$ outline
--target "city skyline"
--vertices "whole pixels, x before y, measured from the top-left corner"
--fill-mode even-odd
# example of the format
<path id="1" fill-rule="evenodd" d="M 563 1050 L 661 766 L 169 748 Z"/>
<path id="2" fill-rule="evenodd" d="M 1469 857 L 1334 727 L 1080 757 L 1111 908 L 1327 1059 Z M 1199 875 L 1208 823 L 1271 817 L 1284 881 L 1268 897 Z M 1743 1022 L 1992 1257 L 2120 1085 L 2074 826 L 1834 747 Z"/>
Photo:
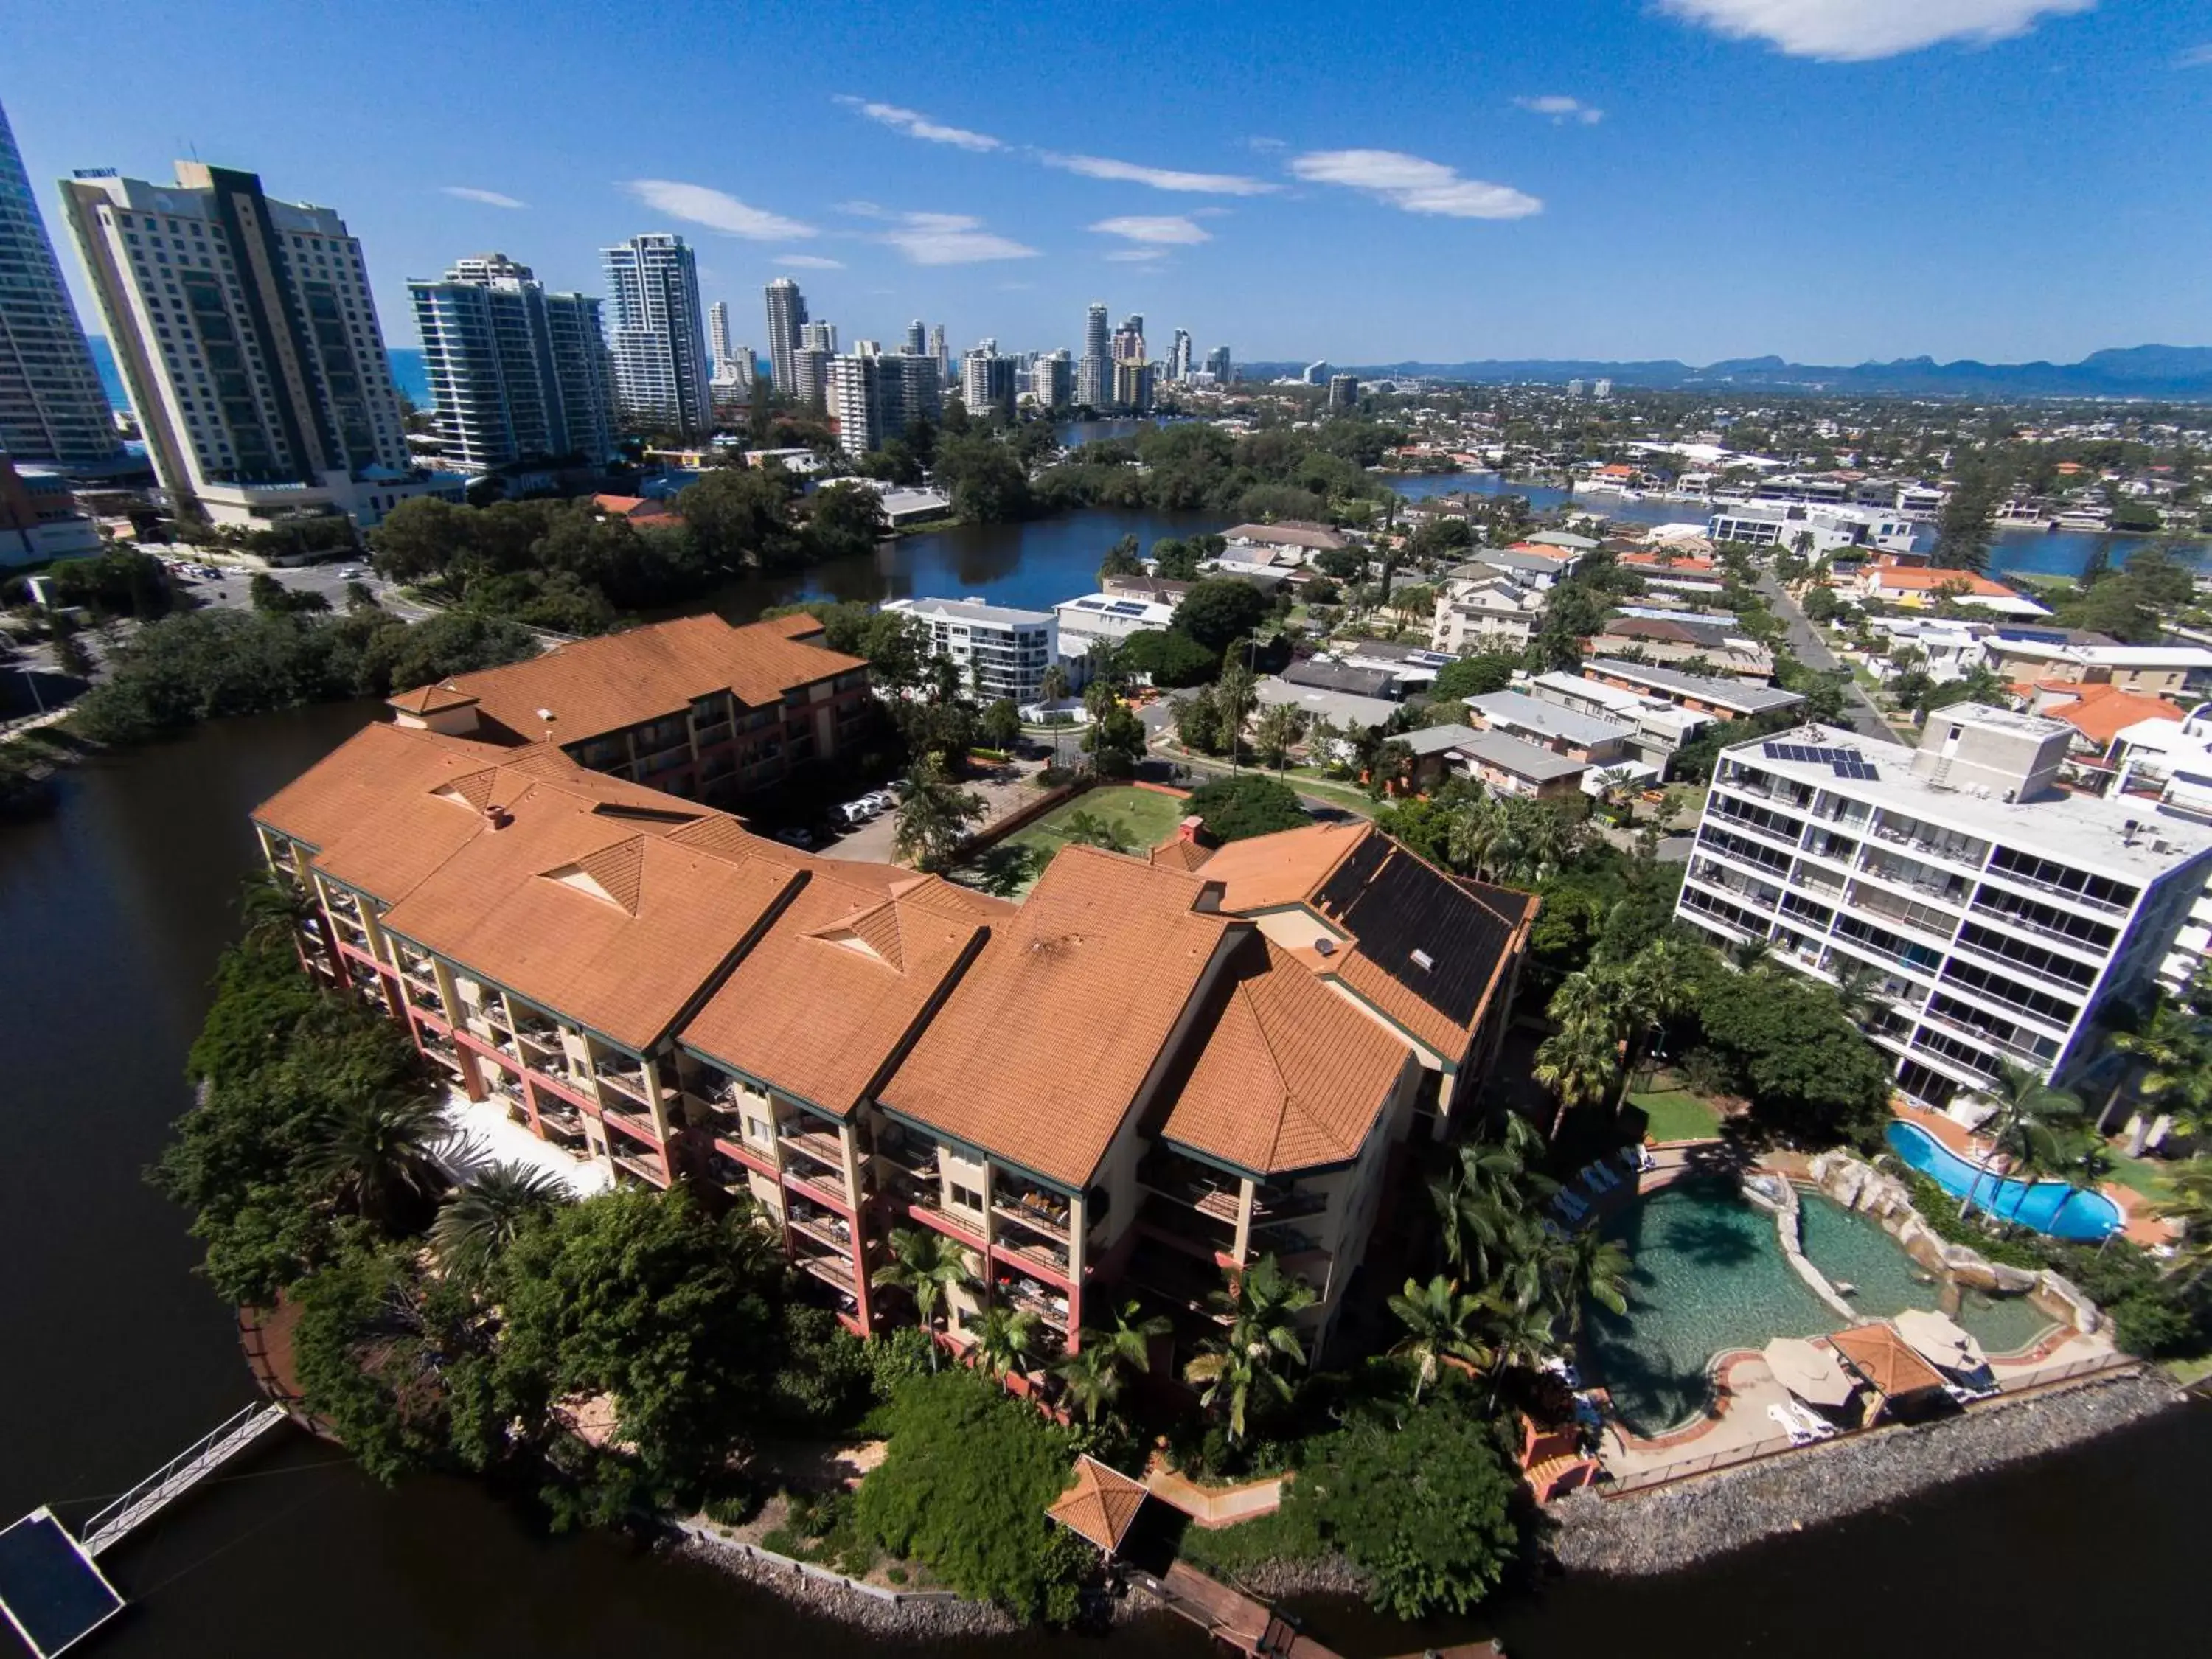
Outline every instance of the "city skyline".
<path id="1" fill-rule="evenodd" d="M 1077 347 L 1084 301 L 1102 293 L 1255 361 L 1780 356 L 1834 363 L 1913 355 L 2067 361 L 2103 346 L 2203 338 L 2212 231 L 2173 211 L 2208 127 L 2204 30 L 2086 0 L 1942 0 L 1905 12 L 1835 1 L 1584 0 L 1538 19 L 1499 17 L 1468 47 L 1440 13 L 1401 16 L 1388 40 L 1328 36 L 1328 95 L 1254 106 L 1246 92 L 1304 69 L 1328 21 L 1316 7 L 1281 9 L 1263 36 L 1236 12 L 1132 25 L 1162 71 L 1124 89 L 1115 126 L 1070 132 L 1059 89 L 1127 48 L 1102 20 L 1057 13 L 1021 30 L 976 30 L 962 8 L 924 6 L 894 28 L 856 21 L 831 76 L 755 76 L 745 100 L 720 100 L 704 62 L 613 93 L 578 33 L 462 19 L 451 68 L 425 58 L 404 83 L 351 101 L 258 73 L 285 52 L 344 69 L 343 23 L 250 5 L 228 17 L 269 48 L 243 59 L 223 52 L 181 11 L 93 4 L 121 51 L 101 100 L 23 80 L 0 86 L 48 213 L 55 180 L 82 167 L 160 177 L 177 154 L 257 169 L 280 196 L 345 204 L 395 345 L 410 347 L 404 283 L 496 246 L 540 271 L 550 288 L 598 291 L 597 249 L 643 233 L 676 232 L 698 250 L 701 292 L 747 318 L 773 275 L 803 280 L 813 309 L 854 337 L 897 340 L 908 317 L 943 318 L 955 353 L 988 334 L 1015 351 Z M 801 49 L 812 15 L 769 5 L 738 33 L 724 14 L 659 11 L 714 54 L 762 67 Z M 916 33 L 943 43 L 939 70 L 918 87 L 903 63 Z M 2056 234 L 2070 204 L 2094 204 L 2094 243 Z M 543 114 L 590 96 L 600 118 L 549 130 Z M 37 43 L 0 22 L 19 62 Z M 63 262 L 89 324 L 83 273 Z M 501 61 L 489 82 L 463 66 Z"/>

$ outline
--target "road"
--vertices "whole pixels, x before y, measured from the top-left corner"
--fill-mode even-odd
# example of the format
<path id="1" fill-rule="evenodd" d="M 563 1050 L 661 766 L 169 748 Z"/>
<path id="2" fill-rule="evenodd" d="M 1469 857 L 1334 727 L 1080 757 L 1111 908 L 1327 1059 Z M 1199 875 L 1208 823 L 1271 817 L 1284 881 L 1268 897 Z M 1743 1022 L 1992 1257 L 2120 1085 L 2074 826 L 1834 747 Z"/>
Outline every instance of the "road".
<path id="1" fill-rule="evenodd" d="M 1823 672 L 1844 669 L 1771 572 L 1759 572 L 1755 584 L 1775 613 L 1785 623 L 1785 636 L 1791 651 L 1808 666 Z M 1856 731 L 1871 739 L 1894 744 L 1896 737 L 1856 681 L 1847 677 L 1848 718 Z"/>

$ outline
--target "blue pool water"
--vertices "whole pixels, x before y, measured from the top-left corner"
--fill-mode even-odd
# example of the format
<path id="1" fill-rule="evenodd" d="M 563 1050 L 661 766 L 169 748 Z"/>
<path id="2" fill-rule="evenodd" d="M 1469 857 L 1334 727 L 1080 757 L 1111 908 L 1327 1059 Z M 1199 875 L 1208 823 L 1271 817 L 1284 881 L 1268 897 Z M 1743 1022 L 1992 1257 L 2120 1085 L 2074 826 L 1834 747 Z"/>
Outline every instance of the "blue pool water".
<path id="1" fill-rule="evenodd" d="M 2060 1182 L 2027 1182 L 1996 1179 L 1948 1150 L 1917 1125 L 1896 1121 L 1887 1130 L 1887 1143 L 1909 1166 L 1935 1180 L 1947 1193 L 1963 1198 L 1972 1192 L 1973 1206 L 1999 1218 L 2054 1237 L 2094 1243 L 2121 1226 L 2123 1218 L 2116 1205 L 2100 1193 L 2076 1190 Z"/>

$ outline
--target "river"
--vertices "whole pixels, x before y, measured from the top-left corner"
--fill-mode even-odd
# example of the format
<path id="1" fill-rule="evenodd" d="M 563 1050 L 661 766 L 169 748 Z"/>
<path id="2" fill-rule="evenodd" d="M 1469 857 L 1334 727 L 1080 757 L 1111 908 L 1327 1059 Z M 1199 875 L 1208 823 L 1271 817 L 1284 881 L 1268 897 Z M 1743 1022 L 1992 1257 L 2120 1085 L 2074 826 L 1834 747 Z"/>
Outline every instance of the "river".
<path id="1" fill-rule="evenodd" d="M 0 1523 L 45 1501 L 76 1521 L 252 1398 L 226 1310 L 191 1273 L 198 1252 L 178 1213 L 139 1180 L 188 1098 L 179 1066 L 206 1004 L 210 969 L 234 927 L 234 892 L 253 860 L 248 809 L 379 711 L 357 704 L 215 724 L 168 745 L 105 758 L 62 775 L 52 815 L 0 828 L 0 1006 L 8 1010 L 14 1149 L 0 1172 L 0 1325 L 12 1338 L 0 1382 L 0 1418 L 15 1425 L 0 1466 Z M 105 1559 L 137 1610 L 100 1637 L 98 1652 L 121 1659 L 232 1659 L 241 1651 L 311 1648 L 323 1659 L 502 1655 L 655 1659 L 795 1650 L 842 1659 L 870 1645 L 703 1566 L 646 1555 L 614 1538 L 544 1539 L 514 1509 L 466 1481 L 424 1479 L 385 1492 L 325 1447 L 298 1440 L 251 1457 Z M 1853 1659 L 1888 1640 L 1997 1640 L 2015 1656 L 2190 1649 L 2203 1494 L 2212 1490 L 2212 1407 L 2035 1465 L 1952 1487 L 1899 1512 L 1778 1540 L 1705 1570 L 1651 1581 L 1565 1581 L 1501 1607 L 1495 1626 L 1521 1656 L 1736 1653 L 1786 1646 L 1809 1659 Z M 1412 1632 L 1351 1605 L 1310 1605 L 1316 1632 L 1357 1655 L 1397 1653 L 1493 1626 Z M 1103 1643 L 1116 1655 L 1203 1653 L 1188 1627 L 1152 1620 Z M 1101 1645 L 1034 1637 L 988 1645 L 992 1659 L 1071 1653 Z"/>

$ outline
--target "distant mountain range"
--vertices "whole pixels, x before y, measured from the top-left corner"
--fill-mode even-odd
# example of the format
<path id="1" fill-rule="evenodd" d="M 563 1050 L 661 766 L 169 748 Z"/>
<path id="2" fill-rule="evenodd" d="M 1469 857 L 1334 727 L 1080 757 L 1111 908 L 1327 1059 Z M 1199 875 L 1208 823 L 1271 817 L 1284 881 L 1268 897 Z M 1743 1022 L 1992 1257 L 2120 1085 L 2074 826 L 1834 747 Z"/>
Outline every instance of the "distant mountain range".
<path id="1" fill-rule="evenodd" d="M 1403 375 L 1492 384 L 1609 378 L 1620 386 L 1672 390 L 1741 389 L 1808 393 L 1958 397 L 2040 397 L 2212 401 L 2212 348 L 2147 345 L 2099 351 L 2075 363 L 1990 364 L 1968 359 L 1941 363 L 1927 356 L 1844 367 L 1799 364 L 1774 356 L 1722 361 L 1698 368 L 1676 361 L 1490 360 L 1453 363 L 1406 362 L 1387 364 L 1334 366 L 1342 372 L 1381 378 Z M 1295 374 L 1304 363 L 1252 363 L 1239 366 L 1248 374 Z"/>

